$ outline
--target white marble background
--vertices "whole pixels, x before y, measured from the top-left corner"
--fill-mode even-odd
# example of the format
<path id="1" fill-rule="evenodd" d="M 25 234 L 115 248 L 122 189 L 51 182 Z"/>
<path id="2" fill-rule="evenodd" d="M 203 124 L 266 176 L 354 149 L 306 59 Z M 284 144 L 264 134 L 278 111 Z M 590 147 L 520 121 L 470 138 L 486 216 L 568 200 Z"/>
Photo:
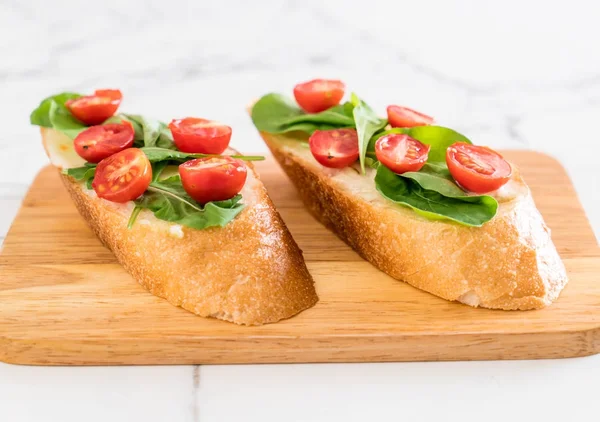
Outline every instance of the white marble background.
<path id="1" fill-rule="evenodd" d="M 503 148 L 531 148 L 552 154 L 566 166 L 598 238 L 600 233 L 600 178 L 598 170 L 600 101 L 600 4 L 596 1 L 355 1 L 132 1 L 0 0 L 0 243 L 35 173 L 46 163 L 35 128 L 28 126 L 28 114 L 44 96 L 64 90 L 87 92 L 99 87 L 120 87 L 126 95 L 122 108 L 166 119 L 194 114 L 228 122 L 234 129 L 233 145 L 248 152 L 265 150 L 246 115 L 243 105 L 268 91 L 290 92 L 294 83 L 314 77 L 338 77 L 380 111 L 390 102 L 402 103 L 431 114 L 441 123 L 454 127 L 480 143 Z M 432 417 L 497 420 L 526 416 L 541 419 L 590 417 L 600 385 L 600 356 L 556 361 L 314 365 L 215 366 L 190 367 L 41 368 L 0 365 L 0 421 L 135 421 L 221 421 L 236 419 L 270 421 L 422 419 Z"/>

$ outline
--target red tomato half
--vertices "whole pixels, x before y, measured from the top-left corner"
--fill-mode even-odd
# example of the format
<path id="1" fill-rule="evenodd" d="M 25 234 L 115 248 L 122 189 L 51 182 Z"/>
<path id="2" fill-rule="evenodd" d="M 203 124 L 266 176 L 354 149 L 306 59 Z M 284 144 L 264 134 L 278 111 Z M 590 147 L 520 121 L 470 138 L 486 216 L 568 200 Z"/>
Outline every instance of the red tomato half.
<path id="1" fill-rule="evenodd" d="M 95 96 L 102 97 L 107 97 L 112 99 L 121 101 L 122 99 L 122 94 L 120 90 L 116 89 L 103 89 L 99 90 L 96 90 L 94 94 Z"/>
<path id="2" fill-rule="evenodd" d="M 301 108 L 310 113 L 318 113 L 339 104 L 344 95 L 345 89 L 345 84 L 338 80 L 315 79 L 310 81 L 298 84 L 294 88 L 294 95 L 297 102 Z"/>
<path id="3" fill-rule="evenodd" d="M 106 158 L 116 153 L 132 146 L 134 141 L 134 130 L 131 124 L 127 123 L 121 124 L 110 124 L 93 126 L 80 133 L 74 140 L 74 147 L 78 155 L 92 163 L 97 163 Z"/>
<path id="4" fill-rule="evenodd" d="M 222 157 L 208 157 L 191 160 L 184 163 L 179 166 L 179 172 L 184 189 L 193 199 L 202 204 L 212 201 L 217 201 L 226 200 L 231 198 L 241 191 L 246 181 L 247 173 L 246 165 L 240 160 L 224 156 Z"/>
<path id="5" fill-rule="evenodd" d="M 499 154 L 491 149 L 486 147 L 457 142 L 452 145 L 447 149 L 446 156 L 446 161 L 451 174 L 458 184 L 467 190 L 477 193 L 487 193 L 498 189 L 506 183 L 510 178 L 512 171 L 510 164 Z"/>
<path id="6" fill-rule="evenodd" d="M 140 149 L 134 148 L 129 148 L 112 155 L 98 163 L 92 185 L 93 188 L 99 197 L 115 202 L 123 203 L 137 198 L 145 192 L 151 182 L 152 174 L 151 164 L 146 156 Z"/>
<path id="7" fill-rule="evenodd" d="M 76 119 L 87 125 L 97 125 L 103 122 L 114 114 L 121 103 L 122 95 L 119 90 L 97 90 L 94 95 L 86 96 L 67 101 L 64 105 L 69 109 Z"/>
<path id="8" fill-rule="evenodd" d="M 408 127 L 423 126 L 432 124 L 434 120 L 433 118 L 429 116 L 408 108 L 395 105 L 391 105 L 387 107 L 388 121 L 392 127 Z"/>
<path id="9" fill-rule="evenodd" d="M 407 172 L 417 172 L 423 167 L 427 160 L 430 147 L 413 138 L 405 134 L 391 134 L 380 137 L 376 142 L 375 147 L 376 157 L 380 162 L 395 173 L 400 174 Z"/>
<path id="10" fill-rule="evenodd" d="M 337 129 L 323 131 L 317 130 L 313 133 L 309 139 L 310 150 L 317 161 L 325 167 L 336 168 L 344 168 L 355 162 L 359 157 L 358 135 L 355 129 Z"/>
<path id="11" fill-rule="evenodd" d="M 205 119 L 188 117 L 189 118 L 171 120 L 169 127 L 173 135 L 174 142 L 180 151 L 191 153 L 218 154 L 223 153 L 228 146 L 231 138 L 232 131 L 231 127 L 225 125 L 217 122 Z"/>

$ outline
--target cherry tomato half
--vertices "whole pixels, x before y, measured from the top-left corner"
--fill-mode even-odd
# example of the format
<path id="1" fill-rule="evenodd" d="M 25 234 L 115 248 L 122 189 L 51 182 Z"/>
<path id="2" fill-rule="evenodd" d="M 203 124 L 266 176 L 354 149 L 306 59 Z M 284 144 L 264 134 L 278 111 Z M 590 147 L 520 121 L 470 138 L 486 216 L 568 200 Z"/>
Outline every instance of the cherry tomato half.
<path id="1" fill-rule="evenodd" d="M 137 198 L 145 192 L 151 182 L 152 174 L 151 164 L 146 156 L 140 149 L 134 148 L 129 148 L 112 155 L 102 161 L 98 164 L 92 184 L 93 188 L 99 197 L 106 199 L 113 202 L 123 203 Z"/>
<path id="2" fill-rule="evenodd" d="M 337 129 L 323 131 L 317 130 L 313 133 L 309 139 L 310 150 L 317 161 L 325 167 L 336 168 L 344 168 L 355 162 L 359 157 L 358 135 L 355 129 Z"/>
<path id="3" fill-rule="evenodd" d="M 486 193 L 498 189 L 506 183 L 510 178 L 512 171 L 510 164 L 499 154 L 491 149 L 486 147 L 457 142 L 452 145 L 447 149 L 446 156 L 446 161 L 451 174 L 458 184 L 467 190 L 477 193 Z"/>
<path id="4" fill-rule="evenodd" d="M 102 89 L 100 90 L 96 90 L 94 94 L 95 96 L 102 97 L 107 97 L 112 99 L 115 100 L 121 101 L 122 99 L 122 94 L 120 90 L 116 89 Z"/>
<path id="5" fill-rule="evenodd" d="M 86 96 L 75 99 L 69 100 L 64 104 L 69 109 L 76 119 L 87 125 L 97 125 L 103 122 L 114 114 L 121 103 L 122 95 L 119 90 L 96 90 L 94 95 Z"/>
<path id="6" fill-rule="evenodd" d="M 110 124 L 93 126 L 80 133 L 74 140 L 74 146 L 76 153 L 90 163 L 98 163 L 102 160 L 116 153 L 132 146 L 134 141 L 134 130 L 131 124 L 127 123 L 121 124 Z"/>
<path id="7" fill-rule="evenodd" d="M 391 105 L 387 107 L 388 121 L 392 127 L 408 127 L 423 126 L 432 124 L 434 120 L 433 118 L 429 116 L 408 108 L 395 105 Z"/>
<path id="8" fill-rule="evenodd" d="M 384 165 L 395 173 L 400 174 L 407 172 L 417 172 L 423 167 L 427 160 L 430 147 L 413 138 L 405 134 L 389 134 L 379 138 L 376 142 L 375 147 L 376 158 Z"/>
<path id="9" fill-rule="evenodd" d="M 213 121 L 205 119 L 188 117 L 183 119 L 173 119 L 169 125 L 175 144 L 180 151 L 191 153 L 220 154 L 226 150 L 231 138 L 232 130 L 229 126 Z"/>
<path id="10" fill-rule="evenodd" d="M 224 156 L 222 157 L 208 157 L 191 160 L 184 163 L 179 166 L 179 172 L 184 189 L 193 199 L 202 204 L 212 201 L 218 201 L 230 199 L 242 190 L 246 180 L 247 174 L 246 166 L 243 161 Z"/>
<path id="11" fill-rule="evenodd" d="M 315 79 L 310 81 L 298 84 L 294 88 L 294 95 L 297 102 L 301 108 L 310 113 L 317 113 L 328 109 L 340 103 L 345 91 L 345 84 L 338 80 Z"/>

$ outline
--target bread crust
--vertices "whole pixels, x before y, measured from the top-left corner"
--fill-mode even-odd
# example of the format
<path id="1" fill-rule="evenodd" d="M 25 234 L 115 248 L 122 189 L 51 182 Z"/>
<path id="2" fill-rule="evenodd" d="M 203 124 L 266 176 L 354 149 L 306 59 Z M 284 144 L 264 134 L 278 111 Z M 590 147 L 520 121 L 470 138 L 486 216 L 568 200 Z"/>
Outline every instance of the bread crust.
<path id="1" fill-rule="evenodd" d="M 525 310 L 545 307 L 555 300 L 567 282 L 566 271 L 550 237 L 550 233 L 535 205 L 528 188 L 514 167 L 513 183 L 519 188 L 519 195 L 509 201 L 501 202 L 497 216 L 481 227 L 470 227 L 443 220 L 436 221 L 427 219 L 408 209 L 384 199 L 372 188 L 376 196 L 372 197 L 364 193 L 358 194 L 352 184 L 333 177 L 311 157 L 307 157 L 306 149 L 291 137 L 260 133 L 277 160 L 297 188 L 307 209 L 323 224 L 329 228 L 367 260 L 390 276 L 450 301 L 459 301 L 468 305 L 507 310 Z"/>
<path id="2" fill-rule="evenodd" d="M 200 316 L 216 318 L 244 325 L 257 325 L 275 322 L 292 316 L 318 302 L 313 280 L 307 269 L 301 252 L 275 208 L 253 167 L 249 165 L 248 180 L 243 191 L 246 208 L 226 226 L 197 230 L 158 220 L 147 210 L 141 212 L 134 227 L 127 229 L 131 208 L 101 199 L 74 179 L 61 173 L 61 178 L 81 215 L 104 244 L 112 251 L 119 262 L 139 283 L 153 294 Z M 44 129 L 41 136 L 47 137 L 49 129 Z"/>

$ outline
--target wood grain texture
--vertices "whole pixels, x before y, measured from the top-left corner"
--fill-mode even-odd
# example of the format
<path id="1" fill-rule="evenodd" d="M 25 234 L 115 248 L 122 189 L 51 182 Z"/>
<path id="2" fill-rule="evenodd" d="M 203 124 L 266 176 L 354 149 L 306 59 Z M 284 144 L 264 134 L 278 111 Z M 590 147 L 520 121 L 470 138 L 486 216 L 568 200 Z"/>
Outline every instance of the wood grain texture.
<path id="1" fill-rule="evenodd" d="M 557 358 L 589 355 L 600 352 L 600 250 L 569 180 L 561 166 L 549 156 L 525 151 L 505 152 L 505 156 L 519 165 L 532 190 L 535 201 L 552 231 L 554 241 L 566 265 L 570 281 L 556 303 L 546 309 L 526 312 L 512 312 L 478 309 L 445 301 L 390 278 L 365 261 L 306 212 L 287 178 L 271 159 L 256 165 L 274 202 L 303 252 L 317 285 L 320 301 L 316 306 L 286 321 L 259 327 L 241 327 L 225 322 L 197 317 L 148 293 L 125 273 L 108 250 L 102 246 L 78 215 L 54 169 L 46 168 L 38 175 L 6 239 L 0 259 L 0 360 L 13 363 L 46 365 L 159 364 L 406 361 Z"/>

